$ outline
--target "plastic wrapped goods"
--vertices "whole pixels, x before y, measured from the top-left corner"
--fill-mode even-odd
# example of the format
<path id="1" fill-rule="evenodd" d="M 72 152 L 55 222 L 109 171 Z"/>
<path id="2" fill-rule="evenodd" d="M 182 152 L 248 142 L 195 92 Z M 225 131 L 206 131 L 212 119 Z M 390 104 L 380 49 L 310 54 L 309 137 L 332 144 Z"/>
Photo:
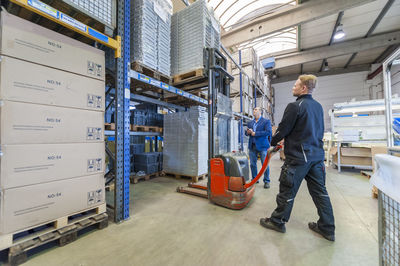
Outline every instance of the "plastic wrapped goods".
<path id="1" fill-rule="evenodd" d="M 192 176 L 196 176 L 204 174 L 208 172 L 208 114 L 206 108 L 198 106 L 192 107 L 186 112 L 179 112 L 165 115 L 164 120 L 164 136 L 163 159 L 163 167 L 165 172 L 170 173 Z"/>
<path id="2" fill-rule="evenodd" d="M 199 0 L 184 9 L 176 13 L 172 17 L 172 32 L 171 36 L 172 40 L 171 54 L 172 62 L 172 67 L 171 69 L 172 75 L 176 75 L 192 71 L 204 67 L 203 56 L 203 51 L 205 47 L 215 48 L 219 49 L 220 43 L 220 26 L 214 15 L 213 10 L 207 3 L 205 0 Z"/>
<path id="3" fill-rule="evenodd" d="M 131 61 L 135 61 L 140 63 L 165 75 L 170 76 L 171 25 L 172 7 L 172 2 L 169 0 L 134 0 L 131 6 L 131 33 Z"/>

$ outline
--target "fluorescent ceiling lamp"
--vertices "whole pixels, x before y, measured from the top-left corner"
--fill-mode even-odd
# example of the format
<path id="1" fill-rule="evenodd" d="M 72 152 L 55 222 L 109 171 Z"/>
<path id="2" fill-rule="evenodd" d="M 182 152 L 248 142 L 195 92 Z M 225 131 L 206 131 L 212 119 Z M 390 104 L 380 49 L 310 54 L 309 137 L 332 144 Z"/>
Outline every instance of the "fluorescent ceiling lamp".
<path id="1" fill-rule="evenodd" d="M 334 36 L 334 39 L 337 40 L 343 39 L 346 35 L 344 31 L 343 30 L 343 26 L 341 23 L 338 27 Z"/>
<path id="2" fill-rule="evenodd" d="M 329 62 L 325 61 L 323 69 L 323 71 L 328 71 L 329 69 L 328 63 Z"/>

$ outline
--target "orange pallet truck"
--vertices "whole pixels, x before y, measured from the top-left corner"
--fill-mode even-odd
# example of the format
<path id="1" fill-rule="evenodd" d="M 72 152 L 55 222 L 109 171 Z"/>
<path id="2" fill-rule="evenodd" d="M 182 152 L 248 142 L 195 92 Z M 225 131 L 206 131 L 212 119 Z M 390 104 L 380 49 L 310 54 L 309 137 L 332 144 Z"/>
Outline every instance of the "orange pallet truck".
<path id="1" fill-rule="evenodd" d="M 215 147 L 214 139 L 215 128 L 215 117 L 219 117 L 226 116 L 227 111 L 218 107 L 218 100 L 217 96 L 219 93 L 229 97 L 230 93 L 230 82 L 234 79 L 226 70 L 226 58 L 217 50 L 211 49 L 207 49 L 208 59 L 208 74 L 209 80 L 208 85 L 208 97 L 209 101 L 208 108 L 208 121 L 209 159 L 208 161 L 209 165 L 208 178 L 205 182 L 191 183 L 186 187 L 178 187 L 176 191 L 206 198 L 218 205 L 237 210 L 243 209 L 247 205 L 254 195 L 255 189 L 254 185 L 264 173 L 273 154 L 277 152 L 282 146 L 279 146 L 269 149 L 265 160 L 260 171 L 254 180 L 250 181 L 250 170 L 249 161 L 246 153 L 242 152 L 229 152 L 218 155 L 214 155 Z"/>
<path id="2" fill-rule="evenodd" d="M 271 157 L 282 147 L 278 146 L 277 147 L 269 149 L 265 160 L 260 171 L 254 179 L 250 181 L 249 175 L 250 171 L 249 162 L 246 153 L 242 152 L 226 153 L 222 155 L 219 155 L 209 160 L 209 176 L 207 182 L 189 183 L 188 187 L 178 187 L 176 191 L 207 198 L 212 202 L 218 205 L 231 209 L 235 209 L 239 210 L 245 208 L 253 197 L 255 190 L 255 184 L 264 173 L 269 164 Z"/>

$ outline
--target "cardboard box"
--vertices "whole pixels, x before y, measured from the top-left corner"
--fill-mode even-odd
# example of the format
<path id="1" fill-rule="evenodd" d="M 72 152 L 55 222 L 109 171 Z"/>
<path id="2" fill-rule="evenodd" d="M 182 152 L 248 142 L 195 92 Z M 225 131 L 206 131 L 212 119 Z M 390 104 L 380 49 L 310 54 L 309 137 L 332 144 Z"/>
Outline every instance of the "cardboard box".
<path id="1" fill-rule="evenodd" d="M 26 103 L 7 101 L 2 101 L 0 109 L 0 116 L 1 120 L 0 131 L 0 138 L 1 144 L 24 144 L 57 143 L 73 143 L 100 142 L 104 141 L 104 117 L 103 112 L 91 111 Z"/>
<path id="2" fill-rule="evenodd" d="M 372 161 L 371 148 L 357 147 L 341 147 L 341 154 L 340 161 L 341 165 L 353 165 L 368 166 L 372 166 Z M 331 154 L 333 155 L 333 161 L 336 165 L 338 162 L 337 147 L 333 147 L 331 150 Z"/>
<path id="3" fill-rule="evenodd" d="M 95 207 L 105 202 L 104 175 L 99 173 L 98 175 L 93 175 L 27 186 L 3 190 L 1 190 L 0 221 L 0 233 L 5 234 L 19 231 L 33 227 L 44 223 L 51 222 L 64 216 L 90 208 Z"/>
<path id="4" fill-rule="evenodd" d="M 59 69 L 105 81 L 105 56 L 104 52 L 81 42 L 18 17 L 5 12 L 1 12 L 0 17 L 1 36 L 0 49 L 1 55 L 5 55 Z"/>
<path id="5" fill-rule="evenodd" d="M 7 100 L 33 103 L 85 109 L 103 111 L 105 110 L 105 83 L 102 81 L 67 72 L 17 59 L 2 55 L 0 63 L 0 99 Z"/>
<path id="6" fill-rule="evenodd" d="M 372 159 L 373 173 L 375 170 L 375 162 L 374 158 L 376 154 L 388 154 L 388 148 L 384 146 L 375 146 L 371 147 L 371 155 Z"/>
<path id="7" fill-rule="evenodd" d="M 341 159 L 341 165 L 352 165 L 367 166 L 371 166 L 372 164 L 372 158 L 370 157 L 364 157 L 346 156 L 341 156 L 340 161 Z M 336 153 L 333 157 L 333 161 L 336 165 L 338 161 L 338 157 Z"/>
<path id="8" fill-rule="evenodd" d="M 1 145 L 2 154 L 0 158 L 0 187 L 3 189 L 30 185 L 94 174 L 104 173 L 105 165 L 105 151 L 104 142 L 98 143 L 84 143 L 62 144 L 40 144 L 18 145 Z"/>

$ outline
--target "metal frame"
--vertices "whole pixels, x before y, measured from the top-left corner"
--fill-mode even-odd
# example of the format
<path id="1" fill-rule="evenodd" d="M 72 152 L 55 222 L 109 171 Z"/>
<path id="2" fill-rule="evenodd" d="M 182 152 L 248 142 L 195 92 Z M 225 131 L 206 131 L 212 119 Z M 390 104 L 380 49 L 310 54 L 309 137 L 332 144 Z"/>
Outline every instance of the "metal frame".
<path id="1" fill-rule="evenodd" d="M 240 112 L 243 116 L 243 93 L 242 83 L 243 79 L 242 74 L 243 70 L 241 68 L 241 52 L 239 49 L 239 57 L 240 75 L 239 73 L 240 81 Z M 239 127 L 240 125 L 239 132 L 239 140 L 241 151 L 244 151 L 244 138 L 243 133 L 244 135 L 243 122 L 243 117 L 240 120 Z"/>
<path id="2" fill-rule="evenodd" d="M 370 37 L 373 32 L 379 24 L 390 8 L 394 2 L 394 0 L 388 0 L 388 1 L 382 9 L 380 13 L 371 26 L 368 31 L 364 38 L 366 38 Z M 352 55 L 345 65 L 344 68 L 347 68 L 357 55 L 359 53 L 355 52 L 357 53 L 353 53 Z"/>
<path id="3" fill-rule="evenodd" d="M 340 11 L 337 18 L 335 25 L 332 32 L 330 40 L 328 46 L 331 46 L 333 43 L 335 34 L 336 34 L 337 29 L 339 26 L 341 22 L 342 18 L 344 14 L 344 11 Z M 327 59 L 325 58 L 324 58 L 321 65 L 319 72 L 322 72 L 325 64 L 326 61 L 327 63 Z M 301 72 L 302 74 L 302 69 Z M 302 65 L 303 67 L 303 64 Z"/>
<path id="4" fill-rule="evenodd" d="M 386 127 L 387 141 L 387 145 L 388 147 L 392 147 L 394 146 L 393 135 L 393 130 L 392 123 L 393 119 L 392 110 L 392 103 L 391 98 L 392 100 L 391 79 L 391 73 L 390 75 L 391 67 L 393 62 L 396 58 L 400 57 L 400 48 L 397 48 L 383 63 L 383 82 L 385 101 L 385 105 Z"/>
<path id="5" fill-rule="evenodd" d="M 378 189 L 378 232 L 379 254 L 379 266 L 388 265 L 398 265 L 400 257 L 395 257 L 397 252 L 397 256 L 399 255 L 398 242 L 400 238 L 400 230 L 398 226 L 395 226 L 395 223 L 400 224 L 400 203 L 394 200 L 387 195 L 385 193 Z M 388 154 L 392 155 L 396 154 L 400 154 L 400 148 L 388 148 Z M 397 238 L 397 241 L 394 239 Z"/>
<path id="6" fill-rule="evenodd" d="M 114 206 L 114 218 L 115 222 L 120 222 L 129 219 L 130 171 L 130 113 L 129 109 L 130 99 L 130 83 L 128 69 L 129 69 L 130 51 L 130 0 L 118 0 L 118 13 L 117 17 L 118 25 L 118 33 L 121 37 L 122 41 L 122 46 L 121 48 L 123 56 L 117 59 L 117 83 L 115 104 L 116 108 L 115 115 L 116 127 L 115 131 L 116 141 L 116 152 L 115 156 L 116 162 L 115 185 Z"/>
<path id="7" fill-rule="evenodd" d="M 182 90 L 169 85 L 163 82 L 159 81 L 155 79 L 139 73 L 133 70 L 130 70 L 129 75 L 129 77 L 134 79 L 151 85 L 161 89 L 167 92 L 169 92 L 192 100 L 202 104 L 207 105 L 208 101 L 207 100 Z"/>
<path id="8" fill-rule="evenodd" d="M 340 149 L 342 144 L 345 143 L 349 144 L 354 143 L 384 143 L 384 140 L 380 141 L 376 141 L 372 140 L 368 141 L 359 141 L 355 142 L 334 140 L 335 129 L 336 125 L 336 120 L 341 118 L 335 118 L 335 111 L 338 112 L 345 110 L 348 108 L 355 108 L 359 107 L 372 108 L 378 106 L 383 106 L 383 100 L 370 100 L 368 101 L 352 102 L 340 104 L 335 104 L 333 109 L 331 110 L 329 114 L 331 117 L 331 141 L 336 143 L 337 153 L 338 159 L 336 164 L 339 172 L 341 172 L 341 167 L 352 167 L 360 169 L 372 170 L 372 167 L 368 166 L 354 165 L 345 165 L 341 164 L 341 158 Z M 368 112 L 368 109 L 364 109 L 357 112 Z M 388 104 L 390 104 L 390 111 L 391 107 L 392 101 L 388 101 Z M 335 164 L 333 161 L 332 159 L 332 163 Z"/>
<path id="9" fill-rule="evenodd" d="M 93 14 L 90 13 L 89 10 L 82 9 L 82 6 L 73 2 L 74 1 L 68 0 L 61 0 L 77 10 L 87 15 L 92 17 L 94 16 L 94 18 L 106 26 L 110 28 L 110 30 L 114 30 L 116 26 L 116 19 L 115 15 L 116 13 L 116 0 L 112 0 L 111 13 L 111 23 L 109 23 L 101 18 L 93 15 Z"/>

